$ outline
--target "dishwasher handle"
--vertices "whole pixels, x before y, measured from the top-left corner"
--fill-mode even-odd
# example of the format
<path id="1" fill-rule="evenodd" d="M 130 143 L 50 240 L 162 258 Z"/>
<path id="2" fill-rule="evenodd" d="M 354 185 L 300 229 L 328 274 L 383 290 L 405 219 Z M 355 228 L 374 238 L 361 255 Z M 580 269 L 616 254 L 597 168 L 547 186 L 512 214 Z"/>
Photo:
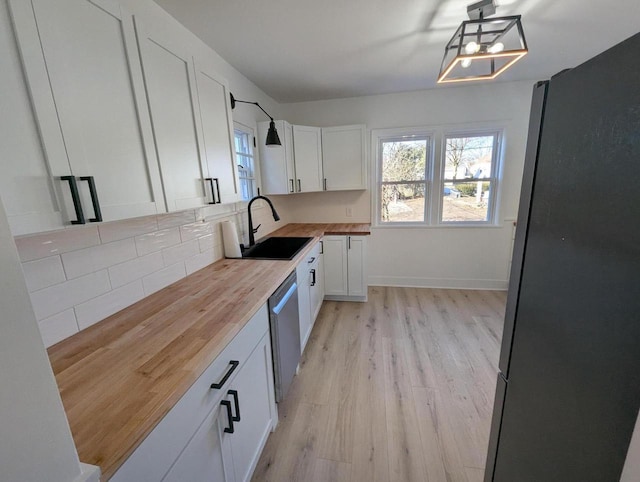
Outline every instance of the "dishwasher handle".
<path id="1" fill-rule="evenodd" d="M 294 281 L 284 295 L 280 299 L 276 305 L 272 308 L 272 312 L 276 315 L 280 313 L 289 300 L 297 290 L 297 283 Z"/>

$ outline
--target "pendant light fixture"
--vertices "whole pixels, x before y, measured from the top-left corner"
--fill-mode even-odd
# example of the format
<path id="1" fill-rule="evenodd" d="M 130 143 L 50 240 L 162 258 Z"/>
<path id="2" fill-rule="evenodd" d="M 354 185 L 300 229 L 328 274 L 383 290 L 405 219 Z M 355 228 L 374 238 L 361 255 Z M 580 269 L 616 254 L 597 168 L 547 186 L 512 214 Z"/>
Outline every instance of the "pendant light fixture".
<path id="1" fill-rule="evenodd" d="M 494 79 L 520 59 L 527 54 L 528 50 L 522 27 L 520 15 L 503 17 L 485 18 L 495 13 L 496 8 L 494 0 L 482 0 L 466 7 L 470 20 L 462 22 L 445 48 L 445 52 L 437 82 L 444 83 Z"/>
<path id="2" fill-rule="evenodd" d="M 244 101 L 235 99 L 232 93 L 230 93 L 231 107 L 234 110 L 236 103 L 243 103 L 255 105 L 267 115 L 270 119 L 270 125 L 268 130 L 265 144 L 270 147 L 273 146 L 281 146 L 281 142 L 276 129 L 275 125 L 274 118 L 269 115 L 257 102 Z"/>

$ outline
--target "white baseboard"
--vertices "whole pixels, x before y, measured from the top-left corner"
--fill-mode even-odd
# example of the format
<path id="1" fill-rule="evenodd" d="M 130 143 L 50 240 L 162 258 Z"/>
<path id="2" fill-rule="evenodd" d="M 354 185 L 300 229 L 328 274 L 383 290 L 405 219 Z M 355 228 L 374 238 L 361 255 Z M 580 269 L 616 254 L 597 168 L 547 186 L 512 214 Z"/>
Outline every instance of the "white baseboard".
<path id="1" fill-rule="evenodd" d="M 417 287 L 426 288 L 459 289 L 486 290 L 507 290 L 508 286 L 508 280 L 470 279 L 451 279 L 429 278 L 406 277 L 384 276 L 369 276 L 368 281 L 369 286 Z"/>

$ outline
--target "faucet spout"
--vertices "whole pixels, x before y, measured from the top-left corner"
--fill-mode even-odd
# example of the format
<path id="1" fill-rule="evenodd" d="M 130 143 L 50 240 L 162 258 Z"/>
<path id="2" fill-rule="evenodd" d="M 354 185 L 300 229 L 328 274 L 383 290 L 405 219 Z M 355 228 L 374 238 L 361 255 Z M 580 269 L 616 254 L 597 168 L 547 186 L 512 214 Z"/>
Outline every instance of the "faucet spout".
<path id="1" fill-rule="evenodd" d="M 269 205 L 271 209 L 274 221 L 279 221 L 280 218 L 271 201 L 271 200 L 264 196 L 258 195 L 253 198 L 249 201 L 247 209 L 248 215 L 249 246 L 249 247 L 255 245 L 255 234 L 260 226 L 254 229 L 253 224 L 251 209 L 253 203 L 258 199 L 262 199 L 266 201 Z"/>

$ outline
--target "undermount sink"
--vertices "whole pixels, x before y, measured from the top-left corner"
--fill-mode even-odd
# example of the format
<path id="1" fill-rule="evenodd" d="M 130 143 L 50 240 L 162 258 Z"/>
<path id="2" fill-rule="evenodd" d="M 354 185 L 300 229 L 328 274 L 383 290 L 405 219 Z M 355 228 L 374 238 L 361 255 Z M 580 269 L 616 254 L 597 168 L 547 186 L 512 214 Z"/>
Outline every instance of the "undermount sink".
<path id="1" fill-rule="evenodd" d="M 242 253 L 242 258 L 253 259 L 289 260 L 293 259 L 304 246 L 311 241 L 312 237 L 270 237 L 256 244 Z"/>

